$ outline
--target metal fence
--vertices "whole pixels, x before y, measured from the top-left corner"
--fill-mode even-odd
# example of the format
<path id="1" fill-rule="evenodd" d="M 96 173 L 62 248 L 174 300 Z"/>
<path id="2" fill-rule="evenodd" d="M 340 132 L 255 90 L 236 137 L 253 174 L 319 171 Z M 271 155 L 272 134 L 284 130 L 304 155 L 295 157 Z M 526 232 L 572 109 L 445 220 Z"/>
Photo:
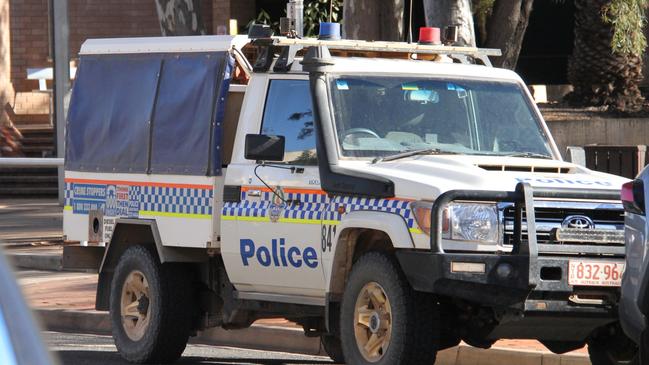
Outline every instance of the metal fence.
<path id="1" fill-rule="evenodd" d="M 11 157 L 9 158 L 0 158 L 0 168 L 27 168 L 50 167 L 62 167 L 64 164 L 64 158 L 23 158 Z"/>

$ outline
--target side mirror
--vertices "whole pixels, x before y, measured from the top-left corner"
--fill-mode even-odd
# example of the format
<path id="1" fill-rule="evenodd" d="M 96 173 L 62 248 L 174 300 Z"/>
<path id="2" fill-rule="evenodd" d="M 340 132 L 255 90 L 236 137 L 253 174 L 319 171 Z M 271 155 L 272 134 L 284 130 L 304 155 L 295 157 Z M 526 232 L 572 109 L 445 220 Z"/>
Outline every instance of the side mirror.
<path id="1" fill-rule="evenodd" d="M 247 134 L 245 140 L 245 158 L 249 160 L 262 161 L 284 161 L 285 145 L 285 136 L 273 136 L 257 134 Z"/>

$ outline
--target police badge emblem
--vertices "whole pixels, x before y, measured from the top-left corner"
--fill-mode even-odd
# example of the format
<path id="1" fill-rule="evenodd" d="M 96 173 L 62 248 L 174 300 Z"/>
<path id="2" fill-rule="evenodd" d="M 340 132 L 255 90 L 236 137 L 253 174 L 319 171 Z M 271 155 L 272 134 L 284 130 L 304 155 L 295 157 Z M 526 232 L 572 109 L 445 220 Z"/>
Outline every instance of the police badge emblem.
<path id="1" fill-rule="evenodd" d="M 280 218 L 285 207 L 284 198 L 284 194 L 282 189 L 279 185 L 275 190 L 275 194 L 271 192 L 271 202 L 269 208 L 269 215 L 270 221 L 276 223 Z"/>

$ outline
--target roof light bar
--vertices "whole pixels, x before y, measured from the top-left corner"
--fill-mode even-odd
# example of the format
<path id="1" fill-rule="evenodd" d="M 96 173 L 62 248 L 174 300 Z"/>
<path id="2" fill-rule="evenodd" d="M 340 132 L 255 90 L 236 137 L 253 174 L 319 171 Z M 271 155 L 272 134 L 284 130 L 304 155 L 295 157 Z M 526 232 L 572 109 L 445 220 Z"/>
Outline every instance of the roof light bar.
<path id="1" fill-rule="evenodd" d="M 500 49 L 487 49 L 472 47 L 464 47 L 437 45 L 411 44 L 403 42 L 368 41 L 352 40 L 323 40 L 311 38 L 302 39 L 298 39 L 282 37 L 270 37 L 268 38 L 255 40 L 256 44 L 263 45 L 286 46 L 300 46 L 306 48 L 311 47 L 326 46 L 331 49 L 336 50 L 382 52 L 394 52 L 420 54 L 461 55 L 477 57 L 492 56 L 502 56 Z"/>

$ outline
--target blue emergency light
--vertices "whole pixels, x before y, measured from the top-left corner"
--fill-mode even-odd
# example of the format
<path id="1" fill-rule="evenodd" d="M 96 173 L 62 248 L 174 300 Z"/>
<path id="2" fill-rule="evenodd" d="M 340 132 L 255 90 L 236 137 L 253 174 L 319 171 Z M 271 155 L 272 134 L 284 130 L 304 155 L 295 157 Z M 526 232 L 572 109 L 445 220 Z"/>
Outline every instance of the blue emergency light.
<path id="1" fill-rule="evenodd" d="M 341 24 L 339 23 L 325 22 L 321 22 L 320 25 L 319 37 L 317 38 L 320 40 L 341 40 Z"/>

